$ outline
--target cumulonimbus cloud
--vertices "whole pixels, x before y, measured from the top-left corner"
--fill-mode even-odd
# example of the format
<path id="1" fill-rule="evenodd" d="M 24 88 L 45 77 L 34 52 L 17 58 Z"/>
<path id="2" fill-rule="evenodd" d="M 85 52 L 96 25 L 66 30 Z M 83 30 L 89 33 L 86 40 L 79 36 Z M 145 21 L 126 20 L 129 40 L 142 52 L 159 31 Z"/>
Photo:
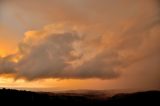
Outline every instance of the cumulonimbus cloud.
<path id="1" fill-rule="evenodd" d="M 156 73 L 156 77 L 151 79 L 158 80 L 159 78 L 159 70 L 158 65 L 155 61 L 159 61 L 160 45 L 159 47 L 160 31 L 160 27 L 159 12 L 153 8 L 138 12 L 135 11 L 133 12 L 134 16 L 132 14 L 127 14 L 133 10 L 126 11 L 125 14 L 119 14 L 118 18 L 116 12 L 107 10 L 110 15 L 106 14 L 102 15 L 100 11 L 104 9 L 100 7 L 94 8 L 98 14 L 96 20 L 92 19 L 95 15 L 95 13 L 91 13 L 91 14 L 88 18 L 93 21 L 88 25 L 81 23 L 75 22 L 80 18 L 76 19 L 74 16 L 74 21 L 70 20 L 71 24 L 61 24 L 63 23 L 57 24 L 47 25 L 40 30 L 27 31 L 23 40 L 19 45 L 19 49 L 18 53 L 12 56 L 8 56 L 8 58 L 0 58 L 0 73 L 3 74 L 12 73 L 16 74 L 16 78 L 23 77 L 29 80 L 41 78 L 93 78 L 108 79 L 115 78 L 120 76 L 122 72 L 126 71 L 130 71 L 130 66 L 136 64 L 134 63 L 139 63 L 146 66 L 155 67 L 154 70 L 148 70 L 144 68 L 143 70 L 147 70 L 146 73 L 152 71 Z M 18 57 L 18 61 L 12 61 Z M 144 13 L 147 12 L 144 17 L 142 13 Z M 117 7 L 118 8 L 126 9 L 127 8 Z M 85 19 L 84 23 L 88 20 L 89 19 Z M 141 71 L 141 69 L 139 68 L 136 70 Z M 106 21 L 107 16 L 109 21 Z M 91 7 L 88 9 L 92 9 L 92 5 Z M 154 57 L 153 65 L 152 62 Z M 140 67 L 136 65 L 135 67 Z M 129 3 L 130 5 L 133 3 Z M 110 18 L 114 17 L 114 19 Z"/>
<path id="2" fill-rule="evenodd" d="M 104 46 L 106 45 L 95 43 L 97 42 L 101 43 L 101 39 L 97 40 L 98 36 L 96 38 L 92 38 L 91 39 L 92 35 L 84 35 L 86 34 L 81 35 L 81 32 L 73 28 L 67 29 L 63 26 L 55 25 L 50 25 L 39 31 L 31 31 L 27 32 L 23 42 L 20 45 L 20 55 L 22 55 L 22 57 L 17 64 L 18 76 L 23 76 L 28 78 L 29 79 L 41 78 L 45 77 L 60 78 L 101 78 L 103 79 L 117 77 L 118 75 L 118 70 L 117 73 L 115 67 L 119 66 L 125 63 L 120 59 L 118 59 L 118 57 L 117 53 L 103 49 L 106 47 L 98 47 L 100 46 Z"/>
<path id="3" fill-rule="evenodd" d="M 135 62 L 140 61 L 153 55 L 158 55 L 159 51 L 158 41 L 159 37 L 158 34 L 159 30 L 159 25 L 153 27 L 148 29 L 149 33 L 144 30 L 146 26 L 138 29 L 141 29 L 142 31 L 136 33 L 136 35 L 128 32 L 129 30 L 123 34 L 119 35 L 108 35 L 106 38 L 106 35 L 99 35 L 95 37 L 92 37 L 92 33 L 84 33 L 82 34 L 81 30 L 77 30 L 76 28 L 72 27 L 68 29 L 64 26 L 60 25 L 50 25 L 39 31 L 30 31 L 26 32 L 24 40 L 20 43 L 19 47 L 19 51 L 17 55 L 21 55 L 17 63 L 11 61 L 14 55 L 11 57 L 1 58 L 0 62 L 1 68 L 0 66 L 1 73 L 16 73 L 18 77 L 24 77 L 31 80 L 34 79 L 51 77 L 52 78 L 97 78 L 106 79 L 111 78 L 118 77 L 122 69 Z M 129 36 L 125 35 L 126 33 L 131 35 Z"/>

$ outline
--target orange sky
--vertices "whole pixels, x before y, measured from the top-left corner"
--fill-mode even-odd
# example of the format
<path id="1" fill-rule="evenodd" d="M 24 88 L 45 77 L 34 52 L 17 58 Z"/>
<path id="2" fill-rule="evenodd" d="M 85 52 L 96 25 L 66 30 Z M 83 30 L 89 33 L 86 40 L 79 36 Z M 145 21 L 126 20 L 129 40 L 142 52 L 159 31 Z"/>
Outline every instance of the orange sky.
<path id="1" fill-rule="evenodd" d="M 16 51 L 16 50 L 18 43 L 19 39 L 17 38 L 15 33 L 13 32 L 12 32 L 5 27 L 4 26 L 0 26 L 0 35 L 1 33 L 0 38 L 0 56 L 5 56 L 9 54 L 15 53 Z"/>
<path id="2" fill-rule="evenodd" d="M 149 89 L 160 89 L 159 83 L 160 81 L 159 65 L 160 59 L 158 56 L 160 52 L 159 42 L 160 26 L 159 9 L 158 0 L 121 0 L 117 1 L 113 0 L 103 0 L 100 2 L 96 0 L 71 0 L 67 1 L 63 0 L 53 0 L 55 1 L 47 0 L 16 0 L 12 1 L 8 0 L 3 0 L 0 4 L 0 74 L 0 87 L 29 88 L 50 88 L 54 90 L 79 89 L 126 89 L 130 88 Z M 9 70 L 5 67 L 9 64 Z M 10 56 L 6 60 L 6 56 Z M 13 61 L 16 57 L 17 61 Z M 5 75 L 7 71 L 9 74 Z"/>

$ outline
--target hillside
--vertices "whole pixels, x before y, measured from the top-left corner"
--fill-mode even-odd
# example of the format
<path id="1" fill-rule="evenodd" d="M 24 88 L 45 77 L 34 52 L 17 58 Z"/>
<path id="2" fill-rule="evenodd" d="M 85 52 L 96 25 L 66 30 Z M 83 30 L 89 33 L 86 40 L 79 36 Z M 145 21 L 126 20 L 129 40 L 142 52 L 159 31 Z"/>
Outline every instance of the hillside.
<path id="1" fill-rule="evenodd" d="M 98 105 L 96 106 L 105 105 L 146 105 L 144 104 L 150 105 L 154 105 L 152 106 L 158 105 L 156 106 L 160 105 L 160 91 L 149 91 L 143 92 L 129 93 L 119 94 L 113 95 L 115 96 L 101 98 L 99 95 L 100 94 L 93 94 L 87 93 L 88 94 L 81 93 L 83 94 L 69 93 L 56 93 L 38 92 L 22 91 L 7 89 L 1 89 L 0 92 L 0 100 L 2 104 L 3 102 L 7 104 L 9 103 L 18 104 L 24 103 L 27 104 L 43 104 L 48 105 L 46 104 L 53 105 L 70 105 L 68 106 L 75 105 Z"/>

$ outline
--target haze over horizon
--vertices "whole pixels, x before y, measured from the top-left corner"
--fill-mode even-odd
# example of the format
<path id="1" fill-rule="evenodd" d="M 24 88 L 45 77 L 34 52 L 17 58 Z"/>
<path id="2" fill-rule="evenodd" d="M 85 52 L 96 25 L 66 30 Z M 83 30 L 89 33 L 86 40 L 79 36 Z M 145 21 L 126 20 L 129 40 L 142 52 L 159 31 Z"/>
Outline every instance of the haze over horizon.
<path id="1" fill-rule="evenodd" d="M 53 90 L 64 90 L 87 89 L 95 90 L 114 89 L 131 89 L 148 90 L 155 89 L 160 90 L 160 12 L 160 4 L 159 0 L 99 0 L 101 1 L 93 0 L 1 0 L 0 3 L 0 87 L 13 88 L 21 88 L 48 89 L 53 88 Z"/>

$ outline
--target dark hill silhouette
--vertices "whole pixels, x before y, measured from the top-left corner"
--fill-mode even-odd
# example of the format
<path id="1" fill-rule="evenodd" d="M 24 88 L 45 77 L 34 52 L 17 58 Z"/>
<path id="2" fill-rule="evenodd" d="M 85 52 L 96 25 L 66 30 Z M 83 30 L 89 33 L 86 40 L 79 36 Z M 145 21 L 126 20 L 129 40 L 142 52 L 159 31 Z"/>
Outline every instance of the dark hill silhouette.
<path id="1" fill-rule="evenodd" d="M 0 103 L 10 104 L 22 104 L 20 105 L 32 104 L 51 105 L 58 106 L 62 105 L 63 106 L 65 105 L 70 106 L 90 106 L 94 105 L 101 106 L 105 105 L 106 106 L 119 106 L 123 105 L 130 106 L 132 105 L 137 106 L 143 105 L 156 106 L 160 106 L 160 91 L 150 91 L 133 93 L 126 94 L 128 93 L 121 94 L 117 94 L 111 97 L 101 98 L 99 98 L 99 96 L 94 95 L 94 97 L 92 97 L 93 94 L 90 95 L 86 94 L 88 95 L 81 94 L 83 95 L 78 94 L 78 95 L 73 93 L 67 94 L 69 93 L 54 93 L 36 92 L 26 91 L 22 91 L 7 89 L 1 89 L 0 92 Z"/>

